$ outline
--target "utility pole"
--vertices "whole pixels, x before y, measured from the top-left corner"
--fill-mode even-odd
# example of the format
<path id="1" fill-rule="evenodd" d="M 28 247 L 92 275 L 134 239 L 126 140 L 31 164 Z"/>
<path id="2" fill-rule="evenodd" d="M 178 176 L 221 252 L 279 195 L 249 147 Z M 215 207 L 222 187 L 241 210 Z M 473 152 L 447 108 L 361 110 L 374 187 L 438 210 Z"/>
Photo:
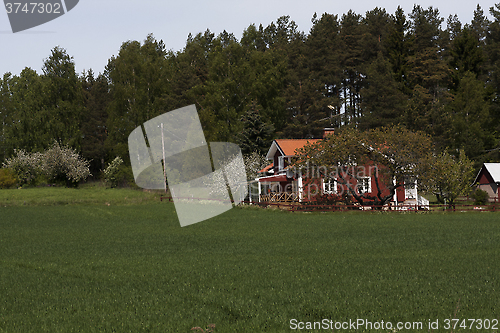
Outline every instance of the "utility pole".
<path id="1" fill-rule="evenodd" d="M 165 159 L 165 153 L 164 138 L 163 127 L 163 123 L 161 123 L 161 132 L 162 144 L 162 148 L 163 160 L 162 160 L 164 179 L 164 184 L 165 194 L 167 191 L 167 180 L 166 176 Z"/>

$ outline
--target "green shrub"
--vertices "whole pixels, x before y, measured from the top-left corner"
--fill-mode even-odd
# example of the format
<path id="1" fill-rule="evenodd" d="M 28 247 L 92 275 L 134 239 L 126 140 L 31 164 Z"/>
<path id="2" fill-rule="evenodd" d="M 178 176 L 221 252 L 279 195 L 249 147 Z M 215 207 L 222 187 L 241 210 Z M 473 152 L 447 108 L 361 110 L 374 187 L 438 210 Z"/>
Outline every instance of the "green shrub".
<path id="1" fill-rule="evenodd" d="M 471 197 L 472 198 L 474 199 L 474 204 L 477 205 L 484 205 L 488 203 L 489 198 L 489 194 L 485 191 L 478 188 L 472 192 Z"/>
<path id="2" fill-rule="evenodd" d="M 4 189 L 13 187 L 17 182 L 15 175 L 15 174 L 12 170 L 5 168 L 4 169 L 0 169 L 0 188 Z"/>
<path id="3" fill-rule="evenodd" d="M 132 167 L 123 164 L 119 166 L 116 178 L 117 178 L 118 185 L 123 187 L 128 186 L 126 187 L 136 188 L 138 187 L 135 183 Z"/>
<path id="4" fill-rule="evenodd" d="M 131 166 L 128 166 L 123 163 L 119 164 L 115 162 L 114 166 L 112 168 L 113 170 L 107 170 L 113 165 L 112 161 L 108 167 L 103 171 L 103 175 L 106 185 L 110 187 L 124 187 L 139 188 L 135 183 L 133 172 Z M 106 174 L 106 169 L 108 172 Z"/>
<path id="5" fill-rule="evenodd" d="M 104 178 L 106 183 L 111 187 L 117 187 L 119 181 L 120 167 L 120 166 L 123 162 L 123 161 L 120 157 L 116 157 L 113 161 L 109 163 L 109 164 L 103 172 Z"/>

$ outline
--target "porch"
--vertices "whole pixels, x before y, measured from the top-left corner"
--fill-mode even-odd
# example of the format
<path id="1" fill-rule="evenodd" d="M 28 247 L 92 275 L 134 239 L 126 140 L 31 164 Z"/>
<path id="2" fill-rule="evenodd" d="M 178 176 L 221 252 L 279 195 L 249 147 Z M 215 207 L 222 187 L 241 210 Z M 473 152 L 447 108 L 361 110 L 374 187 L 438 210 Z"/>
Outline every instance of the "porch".
<path id="1" fill-rule="evenodd" d="M 300 191 L 302 178 L 294 179 L 293 177 L 289 177 L 285 174 L 281 174 L 279 175 L 264 177 L 256 179 L 258 184 L 259 202 L 280 203 L 293 203 L 301 201 Z"/>

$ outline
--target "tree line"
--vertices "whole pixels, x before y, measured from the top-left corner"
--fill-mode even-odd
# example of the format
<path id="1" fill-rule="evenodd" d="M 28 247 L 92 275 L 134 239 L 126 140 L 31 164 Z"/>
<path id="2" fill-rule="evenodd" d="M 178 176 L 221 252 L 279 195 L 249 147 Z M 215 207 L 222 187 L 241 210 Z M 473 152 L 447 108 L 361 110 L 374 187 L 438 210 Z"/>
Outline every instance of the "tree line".
<path id="1" fill-rule="evenodd" d="M 340 16 L 331 14 L 313 15 L 311 30 L 307 34 L 298 30 L 297 24 L 286 15 L 266 26 L 249 25 L 239 40 L 225 30 L 217 36 L 209 30 L 189 36 L 182 50 L 173 52 L 151 34 L 142 41 L 127 41 L 122 44 L 117 55 L 110 58 L 103 73 L 97 74 L 90 70 L 76 74 L 74 60 L 62 47 L 55 47 L 44 61 L 41 74 L 27 67 L 18 76 L 6 72 L 0 80 L 0 164 L 17 150 L 44 151 L 56 141 L 75 149 L 91 162 L 91 173 L 96 175 L 117 156 L 129 163 L 127 141 L 130 132 L 148 120 L 165 112 L 191 104 L 196 104 L 207 141 L 227 141 L 239 144 L 246 155 L 255 152 L 265 153 L 273 138 L 318 138 L 325 127 L 339 128 L 350 127 L 363 130 L 400 125 L 412 131 L 421 131 L 429 135 L 438 149 L 457 153 L 461 150 L 478 165 L 486 161 L 500 161 L 500 3 L 489 9 L 493 20 L 488 19 L 479 4 L 470 23 L 462 24 L 457 16 L 441 17 L 438 8 L 415 6 L 409 14 L 399 8 L 392 14 L 379 7 L 360 15 L 351 11 Z"/>

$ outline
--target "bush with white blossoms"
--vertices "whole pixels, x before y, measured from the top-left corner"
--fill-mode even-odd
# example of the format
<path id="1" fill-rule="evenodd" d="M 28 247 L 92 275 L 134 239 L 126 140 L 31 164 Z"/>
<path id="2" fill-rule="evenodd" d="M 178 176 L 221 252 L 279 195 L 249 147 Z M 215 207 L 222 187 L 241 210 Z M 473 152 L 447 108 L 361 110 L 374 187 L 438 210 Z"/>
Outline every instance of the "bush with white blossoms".
<path id="1" fill-rule="evenodd" d="M 91 176 L 89 168 L 89 162 L 81 157 L 76 151 L 68 146 L 62 146 L 57 142 L 55 142 L 52 147 L 42 154 L 42 165 L 41 163 L 42 173 L 50 180 L 59 181 L 69 181 L 73 183 L 77 183 Z"/>
<path id="2" fill-rule="evenodd" d="M 34 153 L 29 153 L 23 150 L 16 150 L 14 156 L 8 159 L 3 163 L 3 167 L 11 169 L 15 172 L 20 185 L 28 184 L 32 184 L 38 176 L 44 176 L 49 181 L 66 181 L 67 185 L 70 182 L 75 184 L 91 176 L 89 168 L 89 162 L 81 157 L 75 150 L 67 146 L 61 146 L 57 141 L 50 148 L 43 153 L 36 152 Z"/>
<path id="3" fill-rule="evenodd" d="M 267 157 L 264 156 L 259 154 L 259 153 L 255 151 L 250 154 L 244 156 L 244 161 L 247 178 L 249 180 L 253 180 L 259 176 L 258 172 L 271 163 L 265 158 Z"/>
<path id="4" fill-rule="evenodd" d="M 119 168 L 123 161 L 120 157 L 116 157 L 106 168 L 103 172 L 105 181 L 106 183 L 110 184 L 111 187 L 116 187 L 118 182 L 118 178 Z"/>
<path id="5" fill-rule="evenodd" d="M 22 150 L 14 150 L 14 156 L 10 158 L 7 158 L 3 164 L 3 167 L 12 170 L 16 175 L 16 177 L 20 185 L 32 183 L 41 173 L 41 169 L 40 167 L 42 159 L 42 153 L 29 153 L 21 149 Z"/>

